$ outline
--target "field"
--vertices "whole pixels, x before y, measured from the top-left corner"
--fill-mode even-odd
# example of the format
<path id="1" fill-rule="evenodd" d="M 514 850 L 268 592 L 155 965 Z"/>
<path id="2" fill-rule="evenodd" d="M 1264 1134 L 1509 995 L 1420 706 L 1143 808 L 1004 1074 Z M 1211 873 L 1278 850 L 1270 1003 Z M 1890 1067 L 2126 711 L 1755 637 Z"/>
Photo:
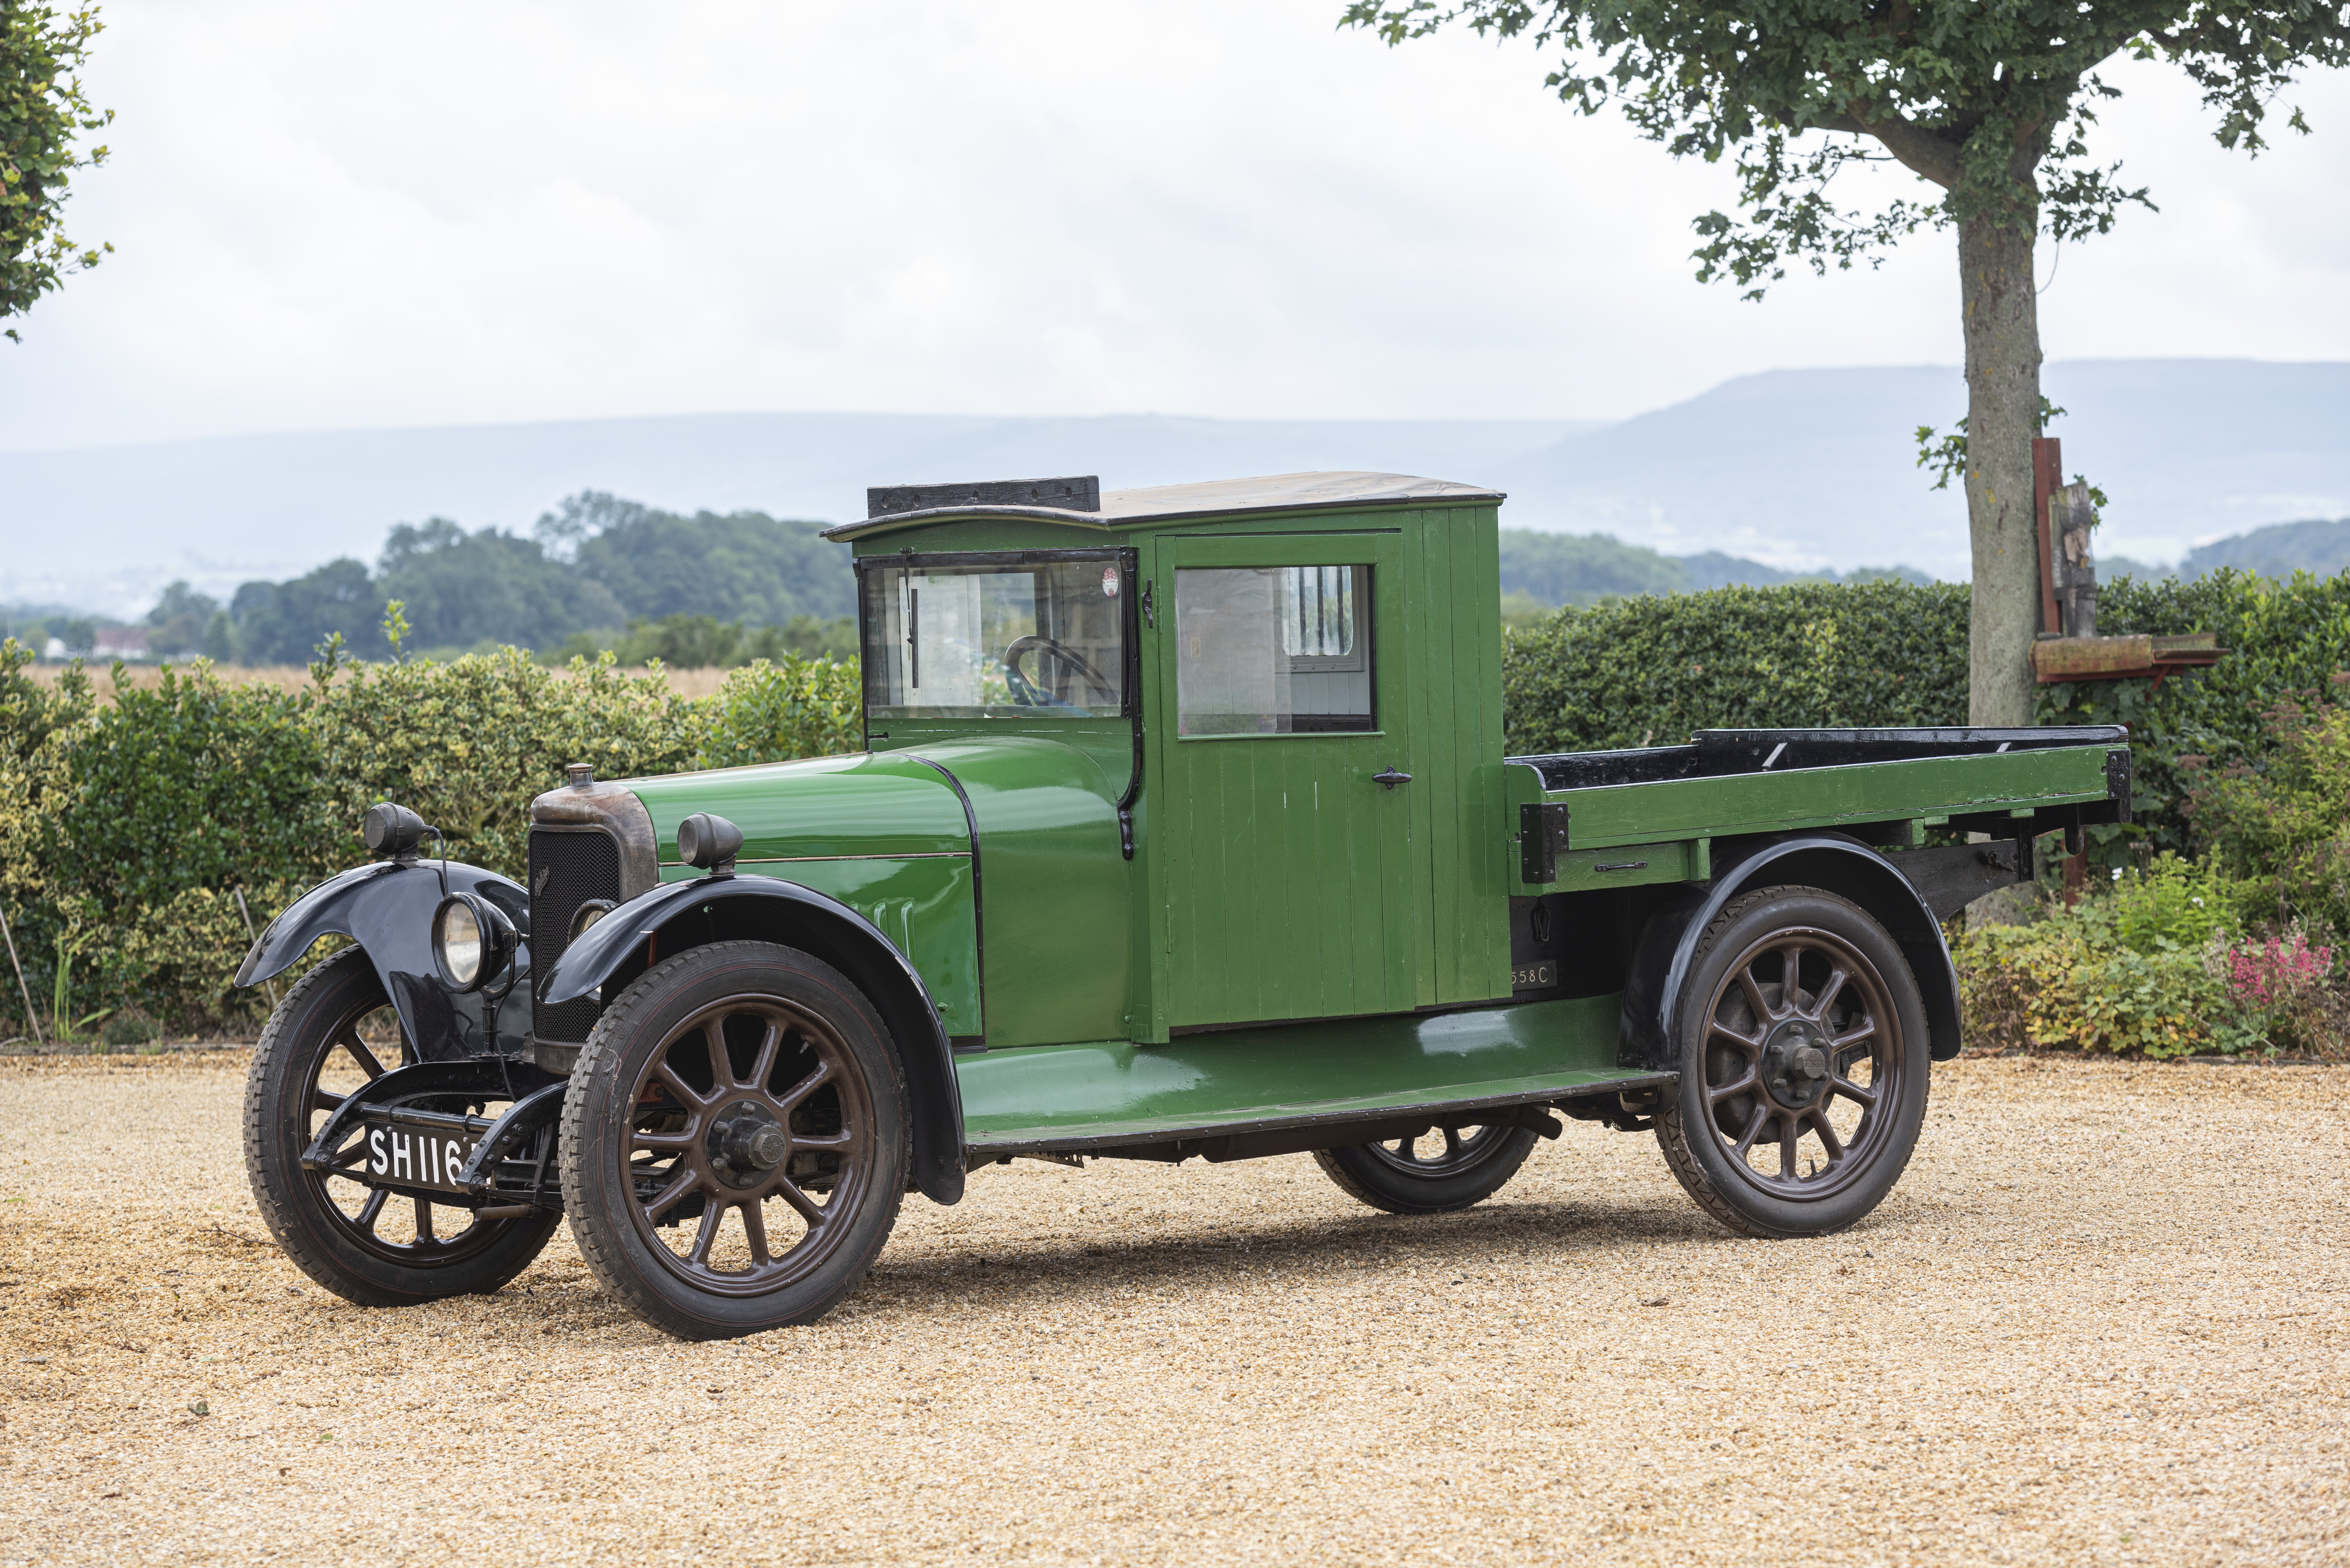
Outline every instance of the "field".
<path id="1" fill-rule="evenodd" d="M 1893 1199 L 1856 1231 L 1808 1243 L 1734 1241 L 1710 1227 L 1668 1177 L 1652 1139 L 1575 1125 L 1490 1202 L 1463 1215 L 1398 1220 L 1352 1205 L 1304 1157 L 1232 1167 L 989 1168 L 954 1210 L 915 1200 L 863 1291 L 823 1324 L 724 1345 L 671 1343 L 598 1297 L 565 1235 L 505 1293 L 409 1311 L 363 1312 L 320 1293 L 268 1243 L 244 1187 L 236 1136 L 244 1058 L 236 1053 L 0 1064 L 0 1563 L 556 1562 L 1303 1562 L 2340 1563 L 2350 1556 L 2344 1501 L 2350 1373 L 2350 1071 L 1988 1059 L 1941 1067 L 1922 1150 Z"/>

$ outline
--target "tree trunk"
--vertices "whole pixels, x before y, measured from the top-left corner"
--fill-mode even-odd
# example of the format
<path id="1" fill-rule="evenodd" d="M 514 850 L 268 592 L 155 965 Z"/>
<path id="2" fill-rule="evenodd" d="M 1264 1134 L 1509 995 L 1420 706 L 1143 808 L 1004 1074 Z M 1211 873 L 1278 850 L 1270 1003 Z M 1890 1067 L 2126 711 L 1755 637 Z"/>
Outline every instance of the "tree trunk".
<path id="1" fill-rule="evenodd" d="M 2035 227 L 2013 227 L 1982 219 L 1960 223 L 1959 244 L 1969 405 L 1965 486 L 1969 508 L 1972 559 L 1969 723 L 1979 726 L 2022 726 L 2033 722 L 2035 688 L 2029 652 L 2038 627 L 2040 592 L 2031 441 L 2038 432 L 2041 355 L 2034 281 Z"/>

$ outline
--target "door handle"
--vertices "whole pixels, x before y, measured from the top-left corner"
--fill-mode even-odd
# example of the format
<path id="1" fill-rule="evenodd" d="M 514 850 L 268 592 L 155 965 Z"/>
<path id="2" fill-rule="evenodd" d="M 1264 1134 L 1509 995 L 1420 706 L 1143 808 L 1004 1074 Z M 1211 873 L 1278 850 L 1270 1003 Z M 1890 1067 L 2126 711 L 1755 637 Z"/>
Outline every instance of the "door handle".
<path id="1" fill-rule="evenodd" d="M 1399 784 L 1410 782 L 1412 775 L 1397 771 L 1390 765 L 1386 771 L 1372 776 L 1372 782 L 1378 783 L 1391 791 Z"/>

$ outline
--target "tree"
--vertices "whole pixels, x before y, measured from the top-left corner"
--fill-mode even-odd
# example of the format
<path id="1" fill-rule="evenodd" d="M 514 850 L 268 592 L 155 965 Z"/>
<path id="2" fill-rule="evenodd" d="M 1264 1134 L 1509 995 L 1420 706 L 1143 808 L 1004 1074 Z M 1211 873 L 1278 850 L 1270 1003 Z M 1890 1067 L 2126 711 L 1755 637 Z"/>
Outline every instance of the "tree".
<path id="1" fill-rule="evenodd" d="M 230 604 L 237 639 L 245 659 L 252 664 L 301 664 L 311 658 L 316 646 L 339 632 L 348 647 L 374 647 L 380 638 L 379 627 L 383 603 L 364 564 L 346 556 L 328 563 L 298 578 L 280 583 L 255 581 L 241 585 Z"/>
<path id="2" fill-rule="evenodd" d="M 50 621 L 48 628 L 49 634 L 58 639 L 68 658 L 86 658 L 94 651 L 99 633 L 99 623 L 94 618 L 69 617 Z"/>
<path id="3" fill-rule="evenodd" d="M 203 656 L 217 664 L 232 664 L 240 661 L 240 649 L 234 619 L 228 609 L 219 609 L 213 614 L 205 628 L 201 648 Z"/>
<path id="4" fill-rule="evenodd" d="M 375 605 L 379 614 L 388 597 L 402 600 L 411 627 L 404 641 L 428 653 L 463 650 L 487 642 L 550 650 L 578 628 L 620 627 L 628 617 L 608 588 L 547 557 L 540 544 L 486 528 L 470 535 L 447 519 L 433 518 L 421 526 L 401 524 L 391 530 L 377 570 Z"/>
<path id="5" fill-rule="evenodd" d="M 855 611 L 855 586 L 848 548 L 821 538 L 821 523 L 776 519 L 750 511 L 721 515 L 704 510 L 689 518 L 589 494 L 566 503 L 565 518 L 542 518 L 538 537 L 571 541 L 581 575 L 608 587 L 632 621 L 697 614 L 753 625 L 783 625 L 798 614 L 829 618 Z M 557 531 L 573 516 L 599 524 L 567 535 Z M 574 510 L 579 501 L 599 504 Z"/>
<path id="6" fill-rule="evenodd" d="M 151 631 L 149 645 L 151 650 L 163 657 L 193 652 L 203 647 L 209 628 L 222 607 L 210 597 L 195 591 L 184 579 L 169 585 L 146 618 Z"/>
<path id="7" fill-rule="evenodd" d="M 0 0 L 0 319 L 24 315 L 43 294 L 57 289 L 66 275 L 95 265 L 112 246 L 83 247 L 65 234 L 61 215 L 73 171 L 102 163 L 109 152 L 103 145 L 78 154 L 75 138 L 109 124 L 113 111 L 91 109 L 77 73 L 87 57 L 88 43 L 103 28 L 93 5 L 62 14 L 50 5 Z M 3 335 L 20 342 L 14 327 Z"/>
<path id="8" fill-rule="evenodd" d="M 2272 99 L 2304 67 L 2350 64 L 2350 3 L 2312 0 L 2221 7 L 2202 0 L 1784 0 L 1765 6 L 1693 0 L 1354 0 L 1342 20 L 1399 44 L 1456 22 L 1501 38 L 1526 36 L 1564 57 L 1546 80 L 1566 105 L 1588 115 L 1619 103 L 1637 130 L 1677 157 L 1733 158 L 1742 212 L 1697 218 L 1699 280 L 1732 279 L 1755 299 L 1794 263 L 1847 268 L 1921 228 L 1956 228 L 1968 392 L 1965 473 L 1973 561 L 1969 710 L 1976 724 L 2030 723 L 2035 693 L 2027 660 L 2039 600 L 2030 446 L 2043 411 L 2033 251 L 2043 232 L 2057 244 L 2109 232 L 2122 205 L 2152 203 L 2088 151 L 2097 105 L 2119 94 L 2095 72 L 2122 54 L 2177 64 L 2199 88 L 2222 145 L 2257 154 Z M 1846 164 L 1895 161 L 1934 189 L 1922 199 L 1898 198 L 1874 211 L 1837 206 L 1830 184 Z M 2297 108 L 2286 123 L 2307 131 Z"/>

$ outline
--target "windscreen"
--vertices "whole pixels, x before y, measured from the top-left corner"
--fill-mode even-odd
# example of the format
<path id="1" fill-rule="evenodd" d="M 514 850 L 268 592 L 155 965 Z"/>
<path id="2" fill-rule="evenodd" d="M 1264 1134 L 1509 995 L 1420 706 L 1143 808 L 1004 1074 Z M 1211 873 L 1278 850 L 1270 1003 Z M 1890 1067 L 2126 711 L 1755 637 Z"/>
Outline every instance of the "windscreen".
<path id="1" fill-rule="evenodd" d="M 875 717 L 1117 717 L 1126 705 L 1125 599 L 1129 588 L 1120 557 L 1106 553 L 1045 562 L 1008 559 L 1002 565 L 872 566 L 865 572 L 862 661 L 868 710 Z"/>

